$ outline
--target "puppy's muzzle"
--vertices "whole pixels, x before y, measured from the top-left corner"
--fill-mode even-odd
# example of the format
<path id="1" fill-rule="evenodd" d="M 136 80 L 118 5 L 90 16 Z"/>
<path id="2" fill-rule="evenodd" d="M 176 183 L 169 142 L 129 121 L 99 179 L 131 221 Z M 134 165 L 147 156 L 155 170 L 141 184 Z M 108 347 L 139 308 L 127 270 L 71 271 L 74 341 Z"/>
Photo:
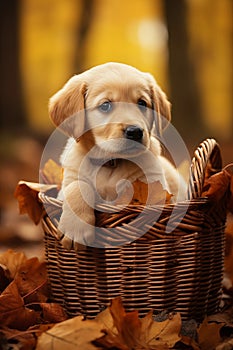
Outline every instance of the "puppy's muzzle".
<path id="1" fill-rule="evenodd" d="M 134 125 L 130 125 L 124 130 L 124 134 L 126 138 L 134 141 L 141 142 L 143 137 L 143 129 L 139 127 Z"/>

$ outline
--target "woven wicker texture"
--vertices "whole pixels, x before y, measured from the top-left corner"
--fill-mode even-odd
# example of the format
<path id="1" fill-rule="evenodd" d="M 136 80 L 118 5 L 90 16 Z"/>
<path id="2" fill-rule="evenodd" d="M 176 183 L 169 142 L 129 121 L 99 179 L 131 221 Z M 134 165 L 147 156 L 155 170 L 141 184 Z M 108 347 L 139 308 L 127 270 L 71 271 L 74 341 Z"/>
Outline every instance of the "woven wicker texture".
<path id="1" fill-rule="evenodd" d="M 151 308 L 158 312 L 165 310 L 181 312 L 183 319 L 192 318 L 202 320 L 204 316 L 218 311 L 221 294 L 221 286 L 223 270 L 224 248 L 224 228 L 226 216 L 225 199 L 217 203 L 212 203 L 206 198 L 200 198 L 206 173 L 210 175 L 221 170 L 221 158 L 219 146 L 214 139 L 207 139 L 196 149 L 192 162 L 190 172 L 190 182 L 188 192 L 189 200 L 174 204 L 167 204 L 163 207 L 156 205 L 145 208 L 139 205 L 129 206 L 120 212 L 108 214 L 96 212 L 97 222 L 103 229 L 99 230 L 96 239 L 97 243 L 108 244 L 121 239 L 125 244 L 110 248 L 101 248 L 89 247 L 83 251 L 77 252 L 64 249 L 57 238 L 57 225 L 62 209 L 62 202 L 40 193 L 40 198 L 46 208 L 42 223 L 45 234 L 45 247 L 49 280 L 51 285 L 52 295 L 54 300 L 64 305 L 69 315 L 83 314 L 89 317 L 93 317 L 105 307 L 112 298 L 120 295 L 127 311 L 138 310 L 141 316 L 145 315 Z M 131 239 L 132 233 L 145 229 L 149 231 L 131 243 L 124 242 Z M 146 211 L 146 215 L 139 217 L 142 210 Z M 157 218 L 155 223 L 153 217 Z"/>

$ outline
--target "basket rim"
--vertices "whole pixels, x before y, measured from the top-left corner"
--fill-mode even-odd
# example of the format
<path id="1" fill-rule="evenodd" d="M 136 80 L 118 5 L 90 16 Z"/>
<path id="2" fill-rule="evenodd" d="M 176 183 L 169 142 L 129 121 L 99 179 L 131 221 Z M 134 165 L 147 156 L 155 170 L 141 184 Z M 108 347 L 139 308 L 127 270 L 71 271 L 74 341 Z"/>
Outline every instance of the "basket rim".
<path id="1" fill-rule="evenodd" d="M 210 168 L 213 173 L 218 171 L 221 164 L 221 155 L 219 146 L 215 139 L 205 139 L 196 150 L 190 166 L 190 180 L 188 186 L 188 198 L 182 201 L 172 203 L 144 205 L 142 204 L 119 205 L 99 204 L 95 212 L 97 220 L 97 227 L 105 230 L 109 230 L 113 232 L 117 227 L 123 238 L 128 236 L 131 237 L 130 242 L 146 239 L 152 241 L 160 236 L 159 229 L 159 224 L 162 231 L 167 233 L 167 238 L 184 236 L 199 229 L 198 212 L 203 218 L 206 207 L 208 210 L 209 197 L 200 197 L 205 178 L 206 168 L 210 163 Z M 51 213 L 61 213 L 63 202 L 61 199 L 55 198 L 43 192 L 38 192 L 38 198 L 44 207 L 44 215 L 42 219 L 46 221 L 47 227 L 56 238 L 59 238 L 56 233 L 57 229 L 58 220 L 51 219 L 47 209 Z M 186 219 L 186 214 L 191 211 L 195 212 L 193 223 Z M 148 215 L 148 223 L 143 216 L 141 223 L 137 216 L 142 212 L 144 215 L 144 210 Z M 165 212 L 169 220 L 162 222 L 158 220 Z M 180 229 L 184 234 L 176 235 L 177 229 Z M 129 218 L 139 225 L 136 227 L 132 224 Z M 138 233 L 141 229 L 145 232 L 142 234 Z M 153 230 L 152 238 L 148 238 Z M 135 237 L 132 241 L 133 232 Z M 116 239 L 110 235 L 109 238 Z M 160 211 L 156 219 L 156 214 Z M 128 243 L 124 239 L 124 244 Z M 168 234 L 174 231 L 174 234 Z M 183 221 L 184 217 L 186 221 Z"/>
<path id="2" fill-rule="evenodd" d="M 205 176 L 205 172 L 208 162 L 210 162 L 212 167 L 210 167 L 212 174 L 222 170 L 222 162 L 221 153 L 219 145 L 215 139 L 211 138 L 207 138 L 202 142 L 199 145 L 196 149 L 190 165 L 188 186 L 187 191 L 187 199 L 173 203 L 153 204 L 129 204 L 126 206 L 122 205 L 98 204 L 97 207 L 97 211 L 108 210 L 112 212 L 118 212 L 127 208 L 127 210 L 140 210 L 146 207 L 151 208 L 165 208 L 163 207 L 172 208 L 177 205 L 183 203 L 187 206 L 187 203 L 193 204 L 191 203 L 201 204 L 208 201 L 208 197 L 202 197 L 201 192 L 203 187 Z M 53 197 L 47 194 L 43 191 L 39 191 L 38 196 L 39 200 L 44 204 L 52 205 L 57 208 L 62 208 L 63 202 L 61 199 Z"/>
<path id="3" fill-rule="evenodd" d="M 201 142 L 194 152 L 194 155 L 191 162 L 189 175 L 188 192 L 187 190 L 188 199 L 192 199 L 200 197 L 202 192 L 203 187 L 207 168 L 209 172 L 209 176 L 214 174 L 222 170 L 222 160 L 220 147 L 217 141 L 213 138 L 208 138 Z"/>

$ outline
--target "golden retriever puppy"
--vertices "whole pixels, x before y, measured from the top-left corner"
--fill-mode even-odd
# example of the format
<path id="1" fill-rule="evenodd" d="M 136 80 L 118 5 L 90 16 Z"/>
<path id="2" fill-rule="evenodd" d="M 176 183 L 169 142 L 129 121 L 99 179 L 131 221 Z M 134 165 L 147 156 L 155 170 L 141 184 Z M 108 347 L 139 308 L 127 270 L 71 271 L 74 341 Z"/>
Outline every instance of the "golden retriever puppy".
<path id="1" fill-rule="evenodd" d="M 164 189 L 173 194 L 175 201 L 178 194 L 183 197 L 185 186 L 181 182 L 178 172 L 169 161 L 160 155 L 160 144 L 156 137 L 169 122 L 171 118 L 170 111 L 170 103 L 152 76 L 125 64 L 115 63 L 107 63 L 95 67 L 81 74 L 73 76 L 50 100 L 49 109 L 50 116 L 54 123 L 71 137 L 61 158 L 64 174 L 62 190 L 64 200 L 63 209 L 58 228 L 62 236 L 62 243 L 68 250 L 72 246 L 77 249 L 82 245 L 90 245 L 95 236 L 95 218 L 94 211 L 97 204 L 102 200 L 113 203 L 129 184 L 137 180 L 147 182 L 160 181 Z"/>

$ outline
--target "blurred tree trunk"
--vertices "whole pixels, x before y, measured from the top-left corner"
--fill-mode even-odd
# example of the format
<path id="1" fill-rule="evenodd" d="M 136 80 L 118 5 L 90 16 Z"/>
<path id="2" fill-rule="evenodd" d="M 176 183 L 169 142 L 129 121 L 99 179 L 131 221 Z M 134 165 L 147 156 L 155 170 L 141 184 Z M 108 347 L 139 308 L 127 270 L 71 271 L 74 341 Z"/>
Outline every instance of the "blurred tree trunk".
<path id="1" fill-rule="evenodd" d="M 198 142 L 204 136 L 199 134 L 201 129 L 203 132 L 203 115 L 200 96 L 200 89 L 197 84 L 194 64 L 190 56 L 189 49 L 190 40 L 188 31 L 187 20 L 187 10 L 188 2 L 185 0 L 164 0 L 164 8 L 165 18 L 167 23 L 168 35 L 169 63 L 169 78 L 170 82 L 172 107 L 173 123 L 185 141 Z"/>
<path id="2" fill-rule="evenodd" d="M 0 8 L 0 48 L 1 52 L 0 59 L 0 74 L 1 78 L 0 91 L 0 113 L 1 117 L 0 125 L 2 130 L 13 129 L 22 129 L 26 124 L 22 95 L 19 57 L 19 13 L 20 1 L 16 0 L 8 0 L 6 1 L 1 1 Z"/>
<path id="3" fill-rule="evenodd" d="M 76 40 L 77 45 L 76 54 L 74 58 L 74 65 L 75 71 L 76 73 L 80 73 L 86 69 L 87 68 L 85 64 L 86 54 L 86 43 L 88 35 L 94 15 L 94 11 L 95 1 L 93 0 L 81 0 L 81 2 L 78 2 L 78 6 L 81 6 L 81 8 L 80 23 L 77 23 L 76 35 L 77 41 Z"/>

